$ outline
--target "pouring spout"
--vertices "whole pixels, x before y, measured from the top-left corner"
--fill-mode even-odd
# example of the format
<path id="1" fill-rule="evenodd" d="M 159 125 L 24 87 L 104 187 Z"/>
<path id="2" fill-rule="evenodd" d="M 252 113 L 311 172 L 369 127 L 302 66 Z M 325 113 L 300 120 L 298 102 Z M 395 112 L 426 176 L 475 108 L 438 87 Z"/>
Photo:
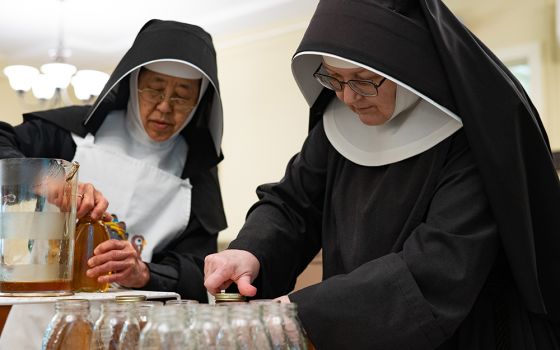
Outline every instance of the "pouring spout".
<path id="1" fill-rule="evenodd" d="M 72 161 L 70 170 L 66 176 L 65 180 L 67 182 L 71 181 L 77 172 L 79 168 L 80 164 L 76 161 Z"/>

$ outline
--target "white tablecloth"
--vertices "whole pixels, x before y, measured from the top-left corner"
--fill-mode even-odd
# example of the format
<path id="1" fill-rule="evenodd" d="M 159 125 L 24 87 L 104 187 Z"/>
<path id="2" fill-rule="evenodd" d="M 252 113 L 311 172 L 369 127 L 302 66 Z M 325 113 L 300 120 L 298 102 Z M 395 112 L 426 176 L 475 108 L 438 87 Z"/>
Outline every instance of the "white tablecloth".
<path id="1" fill-rule="evenodd" d="M 172 292 L 162 292 L 138 290 L 114 289 L 109 289 L 108 291 L 101 293 L 88 293 L 82 292 L 67 296 L 31 297 L 18 297 L 8 296 L 10 297 L 0 296 L 0 305 L 32 304 L 45 303 L 53 303 L 60 299 L 85 299 L 93 301 L 111 300 L 120 295 L 145 295 L 148 300 L 161 299 L 179 299 L 179 294 Z"/>

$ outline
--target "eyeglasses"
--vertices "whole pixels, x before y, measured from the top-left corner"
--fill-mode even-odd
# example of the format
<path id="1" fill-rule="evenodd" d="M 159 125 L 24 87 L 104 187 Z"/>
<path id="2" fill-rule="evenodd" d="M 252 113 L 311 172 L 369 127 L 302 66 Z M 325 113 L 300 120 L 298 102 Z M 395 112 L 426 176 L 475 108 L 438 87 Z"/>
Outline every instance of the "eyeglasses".
<path id="1" fill-rule="evenodd" d="M 138 89 L 141 98 L 150 103 L 157 104 L 162 103 L 165 99 L 165 93 L 161 91 L 153 89 L 147 88 L 142 89 Z M 184 98 L 176 97 L 169 97 L 169 104 L 175 111 L 182 112 L 186 112 L 191 110 L 194 108 L 194 104 L 189 100 Z"/>
<path id="2" fill-rule="evenodd" d="M 347 84 L 353 91 L 362 96 L 368 97 L 377 96 L 379 87 L 385 82 L 386 78 L 383 78 L 378 84 L 370 80 L 355 80 L 341 81 L 334 77 L 329 75 L 318 73 L 322 66 L 321 64 L 313 74 L 316 80 L 323 86 L 331 90 L 338 92 L 342 91 L 344 89 L 343 85 Z"/>

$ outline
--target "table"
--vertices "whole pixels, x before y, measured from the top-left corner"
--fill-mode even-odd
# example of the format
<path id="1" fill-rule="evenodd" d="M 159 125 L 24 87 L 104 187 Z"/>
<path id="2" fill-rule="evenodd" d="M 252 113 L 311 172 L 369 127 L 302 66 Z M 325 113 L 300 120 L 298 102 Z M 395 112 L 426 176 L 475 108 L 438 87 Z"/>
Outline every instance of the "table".
<path id="1" fill-rule="evenodd" d="M 19 304 L 53 303 L 57 300 L 62 299 L 86 299 L 92 301 L 111 300 L 120 295 L 145 295 L 148 300 L 159 299 L 179 299 L 179 294 L 172 292 L 163 292 L 139 290 L 117 289 L 112 288 L 105 292 L 88 293 L 84 292 L 78 292 L 68 296 L 30 297 L 8 297 L 0 296 L 0 306 L 9 306 Z"/>
<path id="2" fill-rule="evenodd" d="M 114 289 L 109 289 L 108 291 L 101 293 L 91 293 L 79 292 L 69 296 L 29 297 L 11 297 L 0 296 L 0 335 L 2 331 L 12 305 L 23 304 L 53 303 L 60 299 L 86 299 L 90 301 L 96 301 L 111 300 L 120 295 L 145 295 L 148 300 L 163 299 L 163 300 L 176 299 L 180 298 L 179 294 L 172 292 L 162 292 L 138 290 Z"/>

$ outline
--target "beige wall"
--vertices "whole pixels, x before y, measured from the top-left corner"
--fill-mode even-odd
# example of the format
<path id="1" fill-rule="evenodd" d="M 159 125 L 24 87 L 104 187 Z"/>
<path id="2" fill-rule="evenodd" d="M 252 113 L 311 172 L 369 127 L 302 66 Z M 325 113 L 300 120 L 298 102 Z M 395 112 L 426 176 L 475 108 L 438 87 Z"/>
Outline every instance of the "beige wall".
<path id="1" fill-rule="evenodd" d="M 560 150 L 560 88 L 560 52 L 558 42 L 555 35 L 555 0 L 473 0 L 474 3 L 457 0 L 444 0 L 455 13 L 459 13 L 465 24 L 495 53 L 499 56 L 505 55 L 513 49 L 530 47 L 531 52 L 539 56 L 540 72 L 540 77 L 537 77 L 537 90 L 541 92 L 540 96 L 531 96 L 535 102 L 540 102 L 538 106 L 539 112 L 550 139 L 552 150 Z"/>
<path id="2" fill-rule="evenodd" d="M 262 32 L 257 36 L 252 35 L 223 42 L 217 41 L 219 76 L 225 112 L 223 148 L 225 159 L 220 166 L 220 178 L 229 228 L 220 235 L 221 242 L 233 240 L 243 223 L 247 211 L 257 198 L 254 190 L 259 184 L 280 180 L 289 159 L 299 150 L 307 133 L 307 115 L 308 107 L 292 77 L 290 65 L 291 59 L 303 34 L 307 20 Z"/>

